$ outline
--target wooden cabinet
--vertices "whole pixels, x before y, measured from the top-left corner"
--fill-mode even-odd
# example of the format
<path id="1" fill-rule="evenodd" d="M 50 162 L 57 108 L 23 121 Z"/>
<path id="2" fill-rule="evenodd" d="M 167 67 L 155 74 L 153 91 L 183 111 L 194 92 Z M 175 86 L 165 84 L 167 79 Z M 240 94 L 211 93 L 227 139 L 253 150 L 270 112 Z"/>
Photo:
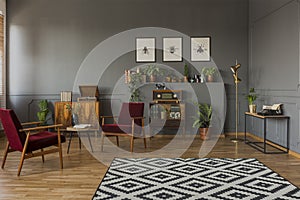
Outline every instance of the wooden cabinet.
<path id="1" fill-rule="evenodd" d="M 151 135 L 157 134 L 158 132 L 163 133 L 176 133 L 178 129 L 182 132 L 179 133 L 185 134 L 185 104 L 181 102 L 171 101 L 162 102 L 158 101 L 157 101 L 149 103 L 149 107 L 150 111 L 149 122 L 150 127 Z"/>
<path id="2" fill-rule="evenodd" d="M 63 124 L 63 128 L 65 128 L 72 125 L 71 121 L 71 112 L 68 108 L 67 110 L 67 105 L 72 105 L 72 102 L 55 102 L 55 124 Z"/>
<path id="3" fill-rule="evenodd" d="M 68 105 L 72 107 L 73 113 L 75 113 L 78 115 L 79 123 L 87 123 L 91 124 L 91 122 L 94 123 L 99 123 L 100 105 L 99 101 L 93 102 L 95 101 L 81 101 L 79 102 L 55 102 L 55 124 L 63 124 L 63 128 L 69 127 L 72 126 L 72 112 L 69 108 L 68 110 Z"/>
<path id="4" fill-rule="evenodd" d="M 81 101 L 79 102 L 73 102 L 72 107 L 72 108 L 77 115 L 78 115 L 78 119 L 80 124 L 92 124 L 93 126 L 99 125 L 100 103 L 97 101 Z"/>

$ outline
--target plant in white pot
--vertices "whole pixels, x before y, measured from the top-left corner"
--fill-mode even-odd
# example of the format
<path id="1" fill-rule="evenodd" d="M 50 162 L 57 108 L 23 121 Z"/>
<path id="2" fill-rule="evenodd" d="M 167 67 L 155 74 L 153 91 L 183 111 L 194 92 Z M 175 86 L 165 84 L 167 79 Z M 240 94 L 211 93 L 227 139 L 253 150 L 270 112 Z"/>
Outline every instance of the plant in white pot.
<path id="1" fill-rule="evenodd" d="M 256 105 L 254 103 L 257 98 L 257 96 L 255 92 L 255 89 L 254 88 L 250 88 L 248 95 L 246 95 L 247 101 L 248 99 L 249 111 L 251 113 L 256 113 Z"/>
<path id="2" fill-rule="evenodd" d="M 195 120 L 192 126 L 198 128 L 198 130 L 200 134 L 200 139 L 203 140 L 207 140 L 208 138 L 208 136 L 207 136 L 209 128 L 211 124 L 212 116 L 212 106 L 206 103 L 201 103 L 195 102 L 197 103 L 194 103 L 198 108 L 196 115 L 194 118 Z"/>

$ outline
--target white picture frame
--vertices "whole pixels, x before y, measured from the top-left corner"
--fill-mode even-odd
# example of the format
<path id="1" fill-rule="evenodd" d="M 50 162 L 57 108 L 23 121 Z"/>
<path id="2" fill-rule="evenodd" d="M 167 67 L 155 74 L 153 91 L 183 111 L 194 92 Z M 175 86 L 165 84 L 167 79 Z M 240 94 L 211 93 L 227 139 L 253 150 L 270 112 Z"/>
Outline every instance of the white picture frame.
<path id="1" fill-rule="evenodd" d="M 180 37 L 165 37 L 167 38 L 163 38 L 163 61 L 166 62 L 178 62 L 182 61 L 182 38 Z"/>
<path id="2" fill-rule="evenodd" d="M 136 62 L 155 62 L 156 57 L 155 48 L 155 38 L 136 38 Z"/>
<path id="3" fill-rule="evenodd" d="M 191 37 L 191 61 L 210 61 L 211 53 L 211 38 L 208 36 L 202 36 L 200 37 Z"/>

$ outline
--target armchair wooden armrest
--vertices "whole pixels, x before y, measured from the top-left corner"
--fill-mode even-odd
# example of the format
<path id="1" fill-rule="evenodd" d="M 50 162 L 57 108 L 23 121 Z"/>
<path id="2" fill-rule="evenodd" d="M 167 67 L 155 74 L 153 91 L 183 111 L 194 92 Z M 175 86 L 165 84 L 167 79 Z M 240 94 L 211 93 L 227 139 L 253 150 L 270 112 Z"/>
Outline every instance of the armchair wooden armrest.
<path id="1" fill-rule="evenodd" d="M 117 118 L 119 116 L 100 116 L 100 118 Z"/>
<path id="2" fill-rule="evenodd" d="M 142 120 L 142 127 L 144 127 L 144 121 L 145 117 L 141 116 L 143 117 L 131 117 L 132 127 L 136 126 L 135 125 L 135 120 L 140 119 Z"/>
<path id="3" fill-rule="evenodd" d="M 105 123 L 105 119 L 109 118 L 112 119 L 113 118 L 114 119 L 114 123 L 116 123 L 116 120 L 115 119 L 119 117 L 117 116 L 100 116 L 101 119 L 102 117 L 102 123 L 100 124 L 104 125 Z"/>
<path id="4" fill-rule="evenodd" d="M 58 124 L 56 125 L 39 126 L 30 128 L 21 129 L 18 131 L 22 132 L 31 131 L 35 131 L 43 129 L 54 128 L 58 128 L 63 126 L 63 124 Z"/>
<path id="5" fill-rule="evenodd" d="M 41 124 L 43 122 L 41 121 L 37 121 L 33 122 L 25 122 L 21 123 L 22 126 L 35 125 Z"/>
<path id="6" fill-rule="evenodd" d="M 135 120 L 136 119 L 145 119 L 145 117 L 131 117 L 131 119 Z"/>

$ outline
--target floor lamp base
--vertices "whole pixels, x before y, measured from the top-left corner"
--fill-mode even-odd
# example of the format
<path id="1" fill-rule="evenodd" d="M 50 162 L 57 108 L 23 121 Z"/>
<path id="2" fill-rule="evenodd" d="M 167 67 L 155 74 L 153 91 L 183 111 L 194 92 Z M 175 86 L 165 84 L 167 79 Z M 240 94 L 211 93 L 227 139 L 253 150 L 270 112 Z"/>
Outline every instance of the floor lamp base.
<path id="1" fill-rule="evenodd" d="M 238 138 L 233 138 L 232 137 L 231 142 L 235 143 L 242 142 L 245 140 Z"/>

